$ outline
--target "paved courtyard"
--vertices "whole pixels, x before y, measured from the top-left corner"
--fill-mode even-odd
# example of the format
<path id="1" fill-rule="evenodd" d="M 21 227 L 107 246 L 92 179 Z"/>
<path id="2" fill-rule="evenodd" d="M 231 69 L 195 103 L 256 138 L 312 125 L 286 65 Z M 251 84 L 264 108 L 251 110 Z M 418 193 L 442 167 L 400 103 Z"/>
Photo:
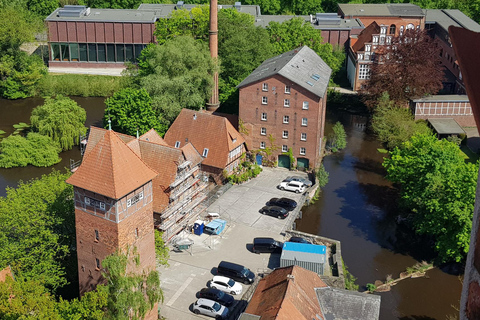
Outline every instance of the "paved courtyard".
<path id="1" fill-rule="evenodd" d="M 233 186 L 216 200 L 206 211 L 210 213 L 214 212 L 219 213 L 221 218 L 227 221 L 227 226 L 224 232 L 218 236 L 184 234 L 179 237 L 188 237 L 195 242 L 189 251 L 177 252 L 172 250 L 170 254 L 169 267 L 158 269 L 161 273 L 161 283 L 164 293 L 164 302 L 161 306 L 161 315 L 170 320 L 183 319 L 212 319 L 202 315 L 195 315 L 192 311 L 191 305 L 196 301 L 196 292 L 205 287 L 215 274 L 219 262 L 224 260 L 244 265 L 257 274 L 279 266 L 280 254 L 255 254 L 251 252 L 253 237 L 270 237 L 283 241 L 283 231 L 290 227 L 300 208 L 291 213 L 287 219 L 283 220 L 260 214 L 259 209 L 263 207 L 270 198 L 277 197 L 288 197 L 297 201 L 301 199 L 302 195 L 280 190 L 275 187 L 286 177 L 292 175 L 300 175 L 306 177 L 304 173 L 293 173 L 285 169 L 277 168 L 264 168 L 263 172 L 256 178 L 244 184 Z M 245 293 L 249 286 L 242 284 Z M 237 301 L 242 296 L 236 296 Z"/>

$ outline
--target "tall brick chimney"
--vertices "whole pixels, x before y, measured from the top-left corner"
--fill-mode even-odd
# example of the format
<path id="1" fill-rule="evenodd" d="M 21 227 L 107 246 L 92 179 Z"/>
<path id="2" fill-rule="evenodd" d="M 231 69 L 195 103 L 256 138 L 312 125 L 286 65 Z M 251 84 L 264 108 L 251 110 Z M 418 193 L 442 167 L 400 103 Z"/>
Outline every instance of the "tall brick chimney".
<path id="1" fill-rule="evenodd" d="M 218 60 L 218 18 L 217 20 L 218 12 L 218 0 L 210 0 L 210 20 L 209 41 L 209 45 L 211 56 L 214 60 Z M 207 105 L 207 110 L 213 112 L 219 107 L 218 79 L 218 72 L 214 72 L 214 86 L 212 91 L 212 95 Z"/>

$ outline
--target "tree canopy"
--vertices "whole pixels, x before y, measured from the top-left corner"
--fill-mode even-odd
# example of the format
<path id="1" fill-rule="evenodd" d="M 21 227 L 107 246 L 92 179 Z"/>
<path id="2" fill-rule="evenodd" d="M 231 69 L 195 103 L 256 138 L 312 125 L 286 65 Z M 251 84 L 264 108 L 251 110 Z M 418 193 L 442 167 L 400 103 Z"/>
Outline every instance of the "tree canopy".
<path id="1" fill-rule="evenodd" d="M 167 41 L 162 45 L 151 44 L 142 51 L 138 66 L 138 74 L 134 76 L 136 82 L 147 91 L 152 99 L 152 105 L 157 114 L 165 118 L 170 124 L 183 108 L 198 110 L 203 107 L 211 95 L 213 83 L 213 74 L 216 69 L 215 62 L 211 59 L 207 44 L 199 42 L 188 36 L 180 36 Z"/>
<path id="2" fill-rule="evenodd" d="M 387 171 L 387 177 L 390 181 L 400 184 L 401 203 L 406 210 L 411 211 L 413 223 L 416 232 L 432 237 L 435 242 L 435 249 L 438 253 L 440 262 L 454 261 L 462 262 L 468 253 L 478 173 L 478 164 L 466 163 L 463 155 L 457 145 L 444 139 L 439 141 L 434 135 L 424 134 L 417 134 L 402 144 L 401 148 L 397 147 L 390 153 L 390 158 L 386 158 L 383 164 Z"/>
<path id="3" fill-rule="evenodd" d="M 108 120 L 111 119 L 111 125 L 113 130 L 126 134 L 134 136 L 138 133 L 141 135 L 153 128 L 162 135 L 166 132 L 167 126 L 160 121 L 152 108 L 152 100 L 144 88 L 138 90 L 130 88 L 126 88 L 116 93 L 105 101 L 106 107 L 103 122 L 104 127 L 109 128 Z"/>
<path id="4" fill-rule="evenodd" d="M 370 106 L 374 106 L 379 97 L 385 92 L 388 92 L 390 99 L 398 103 L 406 103 L 410 100 L 416 98 L 421 97 L 427 94 L 435 94 L 442 88 L 443 72 L 439 54 L 440 49 L 436 41 L 429 36 L 425 31 L 409 29 L 402 35 L 393 38 L 391 45 L 384 48 L 383 52 L 376 53 L 375 58 L 370 70 L 370 78 L 366 81 L 365 86 L 361 91 L 365 96 L 365 100 Z"/>
<path id="5" fill-rule="evenodd" d="M 79 143 L 79 136 L 86 134 L 85 120 L 86 122 L 86 111 L 82 108 L 72 99 L 60 95 L 54 98 L 46 98 L 45 103 L 33 109 L 31 117 L 30 117 L 32 129 L 43 135 L 51 137 L 54 142 L 59 143 L 63 150 L 69 150 L 75 145 Z"/>

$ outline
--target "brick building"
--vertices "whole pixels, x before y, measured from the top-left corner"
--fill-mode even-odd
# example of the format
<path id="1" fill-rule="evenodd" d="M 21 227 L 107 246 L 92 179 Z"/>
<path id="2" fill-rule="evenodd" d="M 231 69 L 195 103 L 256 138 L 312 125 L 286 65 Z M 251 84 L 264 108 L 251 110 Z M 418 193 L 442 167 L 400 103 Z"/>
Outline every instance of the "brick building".
<path id="1" fill-rule="evenodd" d="M 79 283 L 80 294 L 90 291 L 103 281 L 101 274 L 101 263 L 104 258 L 119 249 L 124 250 L 136 248 L 140 258 L 138 267 L 129 266 L 133 272 L 147 272 L 156 268 L 154 241 L 154 225 L 163 231 L 166 238 L 170 237 L 196 218 L 199 212 L 197 206 L 205 197 L 201 192 L 205 185 L 200 178 L 200 164 L 202 159 L 189 143 L 181 149 L 169 147 L 153 129 L 138 138 L 98 128 L 92 127 L 88 137 L 88 141 L 82 163 L 66 182 L 74 186 L 75 214 Z"/>
<path id="2" fill-rule="evenodd" d="M 229 175 L 239 164 L 241 155 L 246 151 L 245 142 L 244 138 L 240 134 L 226 118 L 206 112 L 202 112 L 187 109 L 183 109 L 165 134 L 165 141 L 176 148 L 180 148 L 190 143 L 202 155 L 203 159 L 201 166 L 203 172 L 210 175 L 214 179 L 216 183 L 220 183 L 224 181 L 223 174 L 224 169 Z"/>
<path id="3" fill-rule="evenodd" d="M 290 157 L 284 154 L 291 148 L 299 167 L 312 168 L 319 164 L 322 143 L 324 134 L 327 89 L 332 69 L 310 48 L 304 46 L 265 61 L 238 85 L 239 91 L 239 118 L 242 134 L 246 141 L 248 149 L 263 151 L 269 148 L 272 152 L 273 161 L 278 161 L 278 165 L 284 167 L 290 167 Z M 272 144 L 277 147 L 272 149 Z M 263 159 L 258 158 L 260 163 Z"/>
<path id="4" fill-rule="evenodd" d="M 401 34 L 408 29 L 419 29 L 423 30 L 425 26 L 425 15 L 422 9 L 416 5 L 410 4 L 339 4 L 338 14 L 343 18 L 358 19 L 367 27 L 357 36 L 355 35 L 350 36 L 350 41 L 348 49 L 346 50 L 347 60 L 347 76 L 354 91 L 360 90 L 363 82 L 369 78 L 370 65 L 374 57 L 374 53 L 383 47 L 391 43 L 392 38 Z"/>
<path id="5" fill-rule="evenodd" d="M 468 97 L 465 95 L 433 95 L 410 101 L 410 107 L 415 117 L 415 120 L 424 119 L 422 120 L 444 118 L 453 118 L 460 126 L 467 127 L 471 127 L 476 125 L 471 106 Z"/>

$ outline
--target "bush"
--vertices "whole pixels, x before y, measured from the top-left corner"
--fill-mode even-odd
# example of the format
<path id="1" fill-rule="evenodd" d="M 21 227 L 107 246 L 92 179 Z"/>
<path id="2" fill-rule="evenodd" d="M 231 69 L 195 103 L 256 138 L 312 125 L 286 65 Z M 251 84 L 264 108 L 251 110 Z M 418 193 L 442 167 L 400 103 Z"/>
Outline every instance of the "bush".
<path id="1" fill-rule="evenodd" d="M 329 173 L 326 171 L 324 166 L 322 162 L 315 172 L 316 177 L 318 180 L 318 181 L 320 188 L 323 188 L 329 181 Z"/>
<path id="2" fill-rule="evenodd" d="M 261 167 L 256 164 L 252 164 L 251 162 L 245 161 L 238 166 L 234 172 L 234 173 L 227 177 L 228 181 L 234 184 L 245 182 L 252 178 L 256 177 L 262 170 Z"/>
<path id="3" fill-rule="evenodd" d="M 36 86 L 36 96 L 51 96 L 60 94 L 67 96 L 100 97 L 105 97 L 112 96 L 114 92 L 119 91 L 122 87 L 122 77 L 114 76 L 92 75 L 70 74 L 54 75 L 48 74 L 40 80 Z"/>
<path id="4" fill-rule="evenodd" d="M 370 293 L 374 293 L 377 288 L 374 284 L 370 283 L 368 283 L 366 284 L 366 288 Z"/>

